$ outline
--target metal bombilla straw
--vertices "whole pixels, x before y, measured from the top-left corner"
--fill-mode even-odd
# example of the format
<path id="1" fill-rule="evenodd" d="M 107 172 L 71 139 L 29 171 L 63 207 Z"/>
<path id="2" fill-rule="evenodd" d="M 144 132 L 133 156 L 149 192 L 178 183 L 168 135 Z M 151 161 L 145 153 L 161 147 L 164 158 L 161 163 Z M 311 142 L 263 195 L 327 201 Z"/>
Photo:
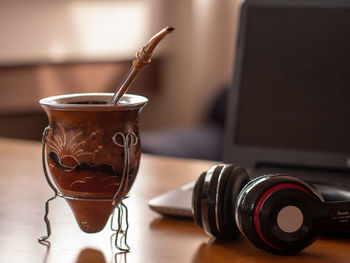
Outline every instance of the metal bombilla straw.
<path id="1" fill-rule="evenodd" d="M 135 78 L 138 72 L 141 70 L 151 62 L 151 58 L 153 54 L 153 51 L 157 45 L 166 35 L 175 29 L 172 27 L 166 27 L 152 37 L 149 41 L 146 46 L 143 47 L 140 51 L 136 53 L 132 66 L 126 77 L 122 83 L 109 102 L 108 104 L 117 105 L 120 100 L 127 90 Z"/>
<path id="2" fill-rule="evenodd" d="M 111 229 L 115 231 L 115 246 L 121 251 L 128 252 L 130 248 L 127 243 L 127 234 L 129 226 L 128 221 L 128 210 L 122 199 L 128 186 L 129 154 L 129 148 L 132 144 L 132 140 L 136 145 L 138 136 L 134 135 L 135 139 L 132 139 L 132 134 L 128 134 L 125 138 L 122 133 L 123 139 L 123 145 L 121 145 L 113 138 L 115 144 L 125 149 L 124 150 L 125 161 L 124 165 L 125 167 L 120 185 L 116 193 L 113 198 L 113 202 L 118 212 L 118 217 L 117 222 L 118 228 L 113 228 L 114 214 L 112 214 L 111 223 Z M 117 105 L 130 86 L 139 71 L 141 70 L 151 62 L 151 58 L 154 50 L 157 45 L 166 35 L 175 29 L 171 27 L 166 27 L 152 37 L 146 45 L 140 51 L 136 53 L 132 66 L 124 80 L 109 102 L 112 105 Z M 117 244 L 119 239 L 120 245 Z M 126 227 L 123 229 L 123 224 Z"/>

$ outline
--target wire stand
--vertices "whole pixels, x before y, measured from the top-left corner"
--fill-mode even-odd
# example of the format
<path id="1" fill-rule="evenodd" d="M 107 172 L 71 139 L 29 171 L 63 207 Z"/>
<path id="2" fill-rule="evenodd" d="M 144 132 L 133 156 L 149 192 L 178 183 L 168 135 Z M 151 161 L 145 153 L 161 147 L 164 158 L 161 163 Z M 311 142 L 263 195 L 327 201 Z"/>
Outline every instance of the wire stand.
<path id="1" fill-rule="evenodd" d="M 130 248 L 127 242 L 127 234 L 129 226 L 128 219 L 128 208 L 122 201 L 127 198 L 126 193 L 129 179 L 130 161 L 130 147 L 135 146 L 138 142 L 138 138 L 134 132 L 128 133 L 125 135 L 120 132 L 115 133 L 112 140 L 115 145 L 124 149 L 124 167 L 121 182 L 116 193 L 115 194 L 112 199 L 104 198 L 81 198 L 63 195 L 61 192 L 59 192 L 52 182 L 49 176 L 46 164 L 46 145 L 48 132 L 50 128 L 49 126 L 44 129 L 42 140 L 42 159 L 43 171 L 48 184 L 54 192 L 54 195 L 45 202 L 45 209 L 44 220 L 46 225 L 47 235 L 38 238 L 39 243 L 46 245 L 47 241 L 51 234 L 51 226 L 48 218 L 49 210 L 49 202 L 53 200 L 57 197 L 67 199 L 89 201 L 111 201 L 115 208 L 112 214 L 110 227 L 112 231 L 115 231 L 115 240 L 114 244 L 117 249 L 123 253 L 129 252 Z M 117 209 L 117 228 L 113 226 L 115 211 Z M 122 143 L 117 142 L 118 135 L 121 139 Z"/>
<path id="2" fill-rule="evenodd" d="M 131 249 L 130 248 L 127 243 L 127 234 L 129 226 L 128 221 L 128 210 L 126 205 L 122 202 L 118 205 L 116 207 L 118 216 L 117 220 L 117 224 L 118 228 L 116 229 L 113 227 L 114 217 L 115 212 L 114 211 L 111 217 L 111 223 L 110 227 L 112 231 L 115 231 L 115 243 L 114 241 L 115 247 L 119 250 L 123 252 L 127 252 Z M 125 229 L 123 229 L 123 225 L 125 225 Z M 125 220 L 123 220 L 124 215 L 125 216 Z M 122 223 L 124 222 L 125 224 Z"/>

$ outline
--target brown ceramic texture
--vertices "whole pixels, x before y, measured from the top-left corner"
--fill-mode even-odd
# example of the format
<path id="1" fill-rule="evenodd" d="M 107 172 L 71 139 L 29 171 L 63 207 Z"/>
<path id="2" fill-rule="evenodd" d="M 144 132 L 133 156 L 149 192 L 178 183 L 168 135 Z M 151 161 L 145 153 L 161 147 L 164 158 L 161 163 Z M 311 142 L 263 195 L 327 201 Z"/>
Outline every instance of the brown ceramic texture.
<path id="1" fill-rule="evenodd" d="M 120 185 L 125 168 L 129 169 L 128 181 L 124 195 L 119 197 L 116 204 L 120 203 L 121 199 L 128 193 L 134 182 L 138 171 L 141 154 L 141 150 L 138 123 L 139 112 L 148 100 L 144 97 L 132 95 L 125 95 L 129 98 L 122 105 L 112 106 L 105 103 L 113 94 L 73 94 L 69 95 L 47 98 L 40 101 L 49 119 L 49 129 L 46 141 L 46 156 L 49 169 L 54 182 L 62 195 L 75 198 L 94 199 L 111 199 L 106 201 L 66 199 L 71 208 L 80 227 L 83 231 L 91 233 L 102 230 L 114 208 L 111 200 L 115 195 Z M 125 161 L 129 156 L 129 167 L 125 167 Z M 125 147 L 128 147 L 128 155 Z"/>

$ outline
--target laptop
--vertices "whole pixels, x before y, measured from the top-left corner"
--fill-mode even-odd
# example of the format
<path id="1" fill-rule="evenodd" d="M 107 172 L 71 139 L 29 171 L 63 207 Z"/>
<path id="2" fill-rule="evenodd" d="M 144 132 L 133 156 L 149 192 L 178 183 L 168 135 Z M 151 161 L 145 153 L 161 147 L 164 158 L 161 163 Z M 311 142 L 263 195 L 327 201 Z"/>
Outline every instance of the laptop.
<path id="1" fill-rule="evenodd" d="M 251 178 L 264 174 L 275 173 L 286 173 L 312 182 L 350 184 L 350 10 L 350 0 L 246 0 L 241 6 L 233 80 L 230 86 L 224 140 L 223 158 L 226 163 L 234 163 L 249 169 Z M 169 216 L 192 217 L 191 208 L 191 199 L 194 182 L 156 197 L 149 201 L 149 207 L 158 213 Z"/>

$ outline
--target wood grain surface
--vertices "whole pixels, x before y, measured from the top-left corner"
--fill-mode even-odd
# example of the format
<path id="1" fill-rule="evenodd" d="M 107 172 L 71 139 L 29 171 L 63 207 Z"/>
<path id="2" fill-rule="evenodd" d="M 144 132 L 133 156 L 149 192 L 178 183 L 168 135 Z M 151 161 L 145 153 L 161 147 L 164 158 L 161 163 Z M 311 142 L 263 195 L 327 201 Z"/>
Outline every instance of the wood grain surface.
<path id="1" fill-rule="evenodd" d="M 269 262 L 326 262 L 341 263 L 350 261 L 350 236 L 334 237 L 321 237 L 303 252 L 292 256 L 281 256 L 271 255 L 257 249 L 243 238 L 227 241 L 214 240 L 208 236 L 190 220 L 183 220 L 164 218 L 155 213 L 148 208 L 147 203 L 150 198 L 195 179 L 202 171 L 208 169 L 214 163 L 195 160 L 188 160 L 142 155 L 139 173 L 126 203 L 129 209 L 129 218 L 130 228 L 127 240 L 132 250 L 126 254 L 117 254 L 110 241 L 113 233 L 108 226 L 101 232 L 94 234 L 87 234 L 80 231 L 73 217 L 71 210 L 64 199 L 58 198 L 51 202 L 49 216 L 52 228 L 52 234 L 49 239 L 50 247 L 38 243 L 37 239 L 46 233 L 45 225 L 43 218 L 45 201 L 52 196 L 52 192 L 47 184 L 42 172 L 41 161 L 41 143 L 0 138 L 0 258 L 1 262 L 134 262 Z"/>

